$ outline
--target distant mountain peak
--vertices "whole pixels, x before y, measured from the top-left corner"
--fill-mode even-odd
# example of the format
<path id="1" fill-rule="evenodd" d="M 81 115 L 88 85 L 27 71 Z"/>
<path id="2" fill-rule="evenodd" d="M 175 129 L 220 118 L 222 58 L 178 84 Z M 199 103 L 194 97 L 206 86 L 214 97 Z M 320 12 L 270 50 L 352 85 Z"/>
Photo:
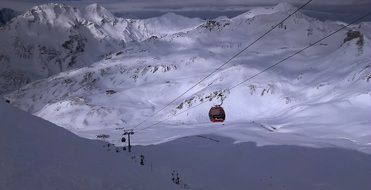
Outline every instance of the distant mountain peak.
<path id="1" fill-rule="evenodd" d="M 285 2 L 282 2 L 280 3 L 273 7 L 275 8 L 272 8 L 278 11 L 288 11 L 294 9 L 296 9 L 296 7 L 289 3 Z"/>
<path id="2" fill-rule="evenodd" d="M 65 4 L 57 3 L 45 3 L 47 4 L 37 5 L 39 6 L 35 6 L 29 11 L 41 11 L 52 10 L 57 13 L 61 13 L 73 11 L 71 12 L 76 12 L 79 10 L 76 8 Z M 60 11 L 62 12 L 59 12 Z"/>
<path id="3" fill-rule="evenodd" d="M 266 8 L 260 7 L 254 8 L 250 10 L 249 11 L 235 17 L 233 18 L 236 19 L 249 19 L 259 15 L 266 15 L 273 14 L 279 12 L 284 12 L 286 13 L 296 9 L 295 6 L 294 6 L 289 3 L 280 3 L 275 6 Z"/>
<path id="4" fill-rule="evenodd" d="M 48 23 L 52 24 L 59 23 L 63 25 L 69 25 L 67 24 L 69 21 L 73 21 L 81 18 L 81 12 L 75 7 L 70 6 L 68 5 L 57 3 L 46 3 L 48 4 L 44 4 L 36 6 L 30 9 L 30 10 L 23 14 L 23 17 L 30 19 L 31 22 L 37 22 Z"/>
<path id="5" fill-rule="evenodd" d="M 172 17 L 182 17 L 183 19 L 184 16 L 179 15 L 173 12 L 168 12 L 164 14 L 159 17 L 167 17 L 165 18 Z"/>
<path id="6" fill-rule="evenodd" d="M 177 14 L 173 12 L 168 12 L 158 17 L 155 17 L 147 19 L 148 20 L 161 20 L 166 21 L 164 20 L 178 22 L 182 23 L 183 22 L 187 22 L 191 20 L 202 20 L 200 19 L 194 19 Z"/>
<path id="7" fill-rule="evenodd" d="M 99 4 L 97 3 L 93 3 L 95 4 L 91 4 L 85 7 L 85 12 L 84 12 L 86 19 L 90 20 L 96 23 L 102 22 L 102 20 L 105 20 L 110 21 L 115 19 L 116 17 L 108 10 Z"/>

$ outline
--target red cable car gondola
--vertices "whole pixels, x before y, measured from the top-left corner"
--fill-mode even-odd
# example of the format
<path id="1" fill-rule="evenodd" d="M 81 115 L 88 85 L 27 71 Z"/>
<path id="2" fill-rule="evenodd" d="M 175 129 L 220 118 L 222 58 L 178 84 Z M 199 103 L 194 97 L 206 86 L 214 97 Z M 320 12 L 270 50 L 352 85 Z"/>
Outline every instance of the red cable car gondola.
<path id="1" fill-rule="evenodd" d="M 209 117 L 211 122 L 224 122 L 225 118 L 225 112 L 223 108 L 219 105 L 215 105 L 217 106 L 212 107 L 209 112 Z"/>

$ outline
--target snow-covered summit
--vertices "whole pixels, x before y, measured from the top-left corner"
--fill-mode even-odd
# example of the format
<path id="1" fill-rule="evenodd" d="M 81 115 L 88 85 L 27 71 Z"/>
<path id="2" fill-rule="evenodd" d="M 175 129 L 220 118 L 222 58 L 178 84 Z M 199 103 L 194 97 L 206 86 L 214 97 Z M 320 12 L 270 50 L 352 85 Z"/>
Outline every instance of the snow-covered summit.
<path id="1" fill-rule="evenodd" d="M 26 18 L 28 22 L 35 22 L 39 24 L 47 24 L 54 25 L 58 27 L 71 27 L 76 20 L 81 20 L 82 18 L 81 12 L 76 8 L 74 7 L 63 4 L 53 3 L 50 3 L 41 5 L 32 8 L 24 14 L 23 13 L 22 17 Z"/>
<path id="2" fill-rule="evenodd" d="M 146 19 L 143 20 L 143 25 L 148 26 L 146 27 L 154 33 L 156 33 L 162 35 L 170 34 L 172 33 L 188 31 L 195 28 L 203 22 L 205 22 L 201 19 L 197 18 L 190 18 L 173 13 L 167 13 L 163 15 L 158 17 Z"/>
<path id="3" fill-rule="evenodd" d="M 270 9 L 273 9 L 277 11 L 293 11 L 298 7 L 296 7 L 293 5 L 287 2 L 283 2 L 279 3 L 275 6 L 272 8 Z"/>
<path id="4" fill-rule="evenodd" d="M 112 13 L 102 6 L 99 4 L 95 3 L 85 7 L 84 12 L 84 16 L 86 19 L 95 23 L 109 22 L 115 20 L 116 18 Z"/>
<path id="5" fill-rule="evenodd" d="M 285 3 L 280 3 L 273 7 L 260 7 L 254 8 L 250 10 L 235 17 L 233 18 L 236 19 L 249 19 L 259 15 L 268 15 L 273 14 L 278 12 L 282 12 L 288 14 L 292 11 L 296 9 L 297 8 L 289 3 L 287 3 L 283 2 Z"/>

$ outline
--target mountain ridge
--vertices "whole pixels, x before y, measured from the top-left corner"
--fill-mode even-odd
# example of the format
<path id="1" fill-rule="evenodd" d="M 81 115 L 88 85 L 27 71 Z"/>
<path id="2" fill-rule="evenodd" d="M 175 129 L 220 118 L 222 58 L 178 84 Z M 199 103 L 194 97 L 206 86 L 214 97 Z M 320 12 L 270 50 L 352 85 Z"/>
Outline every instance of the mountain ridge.
<path id="1" fill-rule="evenodd" d="M 0 48 L 2 65 L 1 93 L 9 92 L 19 86 L 35 80 L 51 76 L 60 72 L 87 66 L 103 58 L 108 54 L 119 51 L 128 43 L 137 43 L 157 34 L 155 30 L 149 31 L 147 25 L 148 21 L 118 18 L 113 16 L 109 11 L 97 4 L 88 5 L 83 11 L 68 5 L 54 3 L 50 3 L 34 7 L 8 24 L 0 31 L 2 48 Z M 178 27 L 179 31 L 183 27 Z M 161 35 L 164 35 L 163 30 Z"/>
<path id="2" fill-rule="evenodd" d="M 341 23 L 330 21 L 323 22 L 309 17 L 301 13 L 297 13 L 214 75 L 210 77 L 148 122 L 138 127 L 137 144 L 154 144 L 189 135 L 196 135 L 202 133 L 213 133 L 231 137 L 240 142 L 256 140 L 258 144 L 300 144 L 308 146 L 317 146 L 317 141 L 369 152 L 368 139 L 371 135 L 365 132 L 369 123 L 367 106 L 371 91 L 369 86 L 370 64 L 370 40 L 367 34 L 369 29 L 365 23 L 353 25 L 289 60 L 274 69 L 267 72 L 232 91 L 227 90 L 232 86 L 261 71 L 278 61 L 311 44 L 342 27 Z M 157 28 L 146 27 L 145 20 L 126 20 L 135 32 L 139 26 L 145 27 L 146 37 L 142 38 L 134 32 L 128 32 L 135 37 L 130 39 L 144 39 L 131 43 L 127 43 L 118 50 L 110 52 L 100 60 L 82 68 L 58 73 L 48 78 L 33 82 L 5 96 L 13 105 L 68 129 L 82 137 L 93 138 L 99 133 L 104 132 L 118 138 L 116 128 L 123 127 L 130 128 L 151 115 L 212 71 L 226 60 L 279 22 L 289 14 L 290 6 L 281 4 L 270 13 L 264 12 L 248 18 L 220 18 L 201 22 L 196 20 L 193 27 L 186 26 L 185 30 L 164 34 L 159 32 L 153 35 Z M 227 114 L 226 128 L 210 124 L 207 114 L 210 107 L 220 103 L 220 96 L 226 97 L 223 105 Z M 102 30 L 113 26 L 114 20 L 106 23 L 98 23 Z M 72 45 L 66 44 L 67 48 L 73 49 L 79 45 L 79 37 L 75 43 L 73 36 Z M 168 120 L 155 127 L 150 125 L 162 120 Z M 204 105 L 191 110 L 186 110 L 200 103 Z M 346 139 L 356 144 L 343 143 L 340 139 Z M 300 134 L 304 138 L 297 138 L 294 134 Z M 362 110 L 358 114 L 350 110 Z M 168 133 L 158 135 L 163 130 Z M 172 117 L 181 112 L 185 114 Z M 324 139 L 316 139 L 321 135 Z M 363 38 L 363 43 L 357 42 Z M 257 137 L 249 134 L 256 133 Z"/>

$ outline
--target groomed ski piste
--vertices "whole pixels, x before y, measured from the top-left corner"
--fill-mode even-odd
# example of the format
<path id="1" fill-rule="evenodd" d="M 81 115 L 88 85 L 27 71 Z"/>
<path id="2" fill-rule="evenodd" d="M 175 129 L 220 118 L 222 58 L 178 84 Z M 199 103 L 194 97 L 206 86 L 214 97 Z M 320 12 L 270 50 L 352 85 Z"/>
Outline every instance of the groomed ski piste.
<path id="1" fill-rule="evenodd" d="M 14 19 L 0 31 L 1 44 L 3 75 L 2 81 L 4 97 L 14 106 L 66 129 L 84 138 L 95 139 L 101 134 L 110 135 L 106 140 L 118 147 L 126 145 L 120 141 L 124 129 L 136 128 L 131 143 L 135 145 L 133 155 L 144 154 L 152 165 L 138 166 L 126 151 L 118 154 L 102 151 L 111 156 L 127 157 L 127 161 L 146 171 L 159 168 L 157 177 L 171 182 L 165 188 L 179 188 L 206 189 L 244 189 L 248 187 L 262 189 L 369 189 L 371 184 L 367 180 L 371 175 L 370 165 L 371 141 L 371 118 L 370 22 L 362 22 L 352 25 L 268 71 L 235 88 L 230 88 L 303 48 L 344 26 L 346 23 L 334 21 L 320 21 L 298 12 L 215 74 L 208 78 L 158 114 L 159 110 L 227 60 L 231 56 L 252 42 L 297 8 L 284 3 L 271 8 L 257 8 L 233 18 L 222 17 L 211 20 L 192 19 L 170 13 L 157 18 L 140 20 L 117 18 L 96 3 L 83 10 L 60 4 L 47 4 L 36 7 Z M 207 113 L 212 106 L 220 103 L 222 98 L 227 120 L 222 124 L 210 123 Z M 172 183 L 170 173 L 174 169 L 182 175 L 182 185 Z M 137 187 L 134 182 L 133 189 L 147 189 L 148 185 Z M 56 40 L 52 37 L 56 34 L 64 34 Z M 136 125 L 147 118 L 151 118 L 140 126 Z"/>

